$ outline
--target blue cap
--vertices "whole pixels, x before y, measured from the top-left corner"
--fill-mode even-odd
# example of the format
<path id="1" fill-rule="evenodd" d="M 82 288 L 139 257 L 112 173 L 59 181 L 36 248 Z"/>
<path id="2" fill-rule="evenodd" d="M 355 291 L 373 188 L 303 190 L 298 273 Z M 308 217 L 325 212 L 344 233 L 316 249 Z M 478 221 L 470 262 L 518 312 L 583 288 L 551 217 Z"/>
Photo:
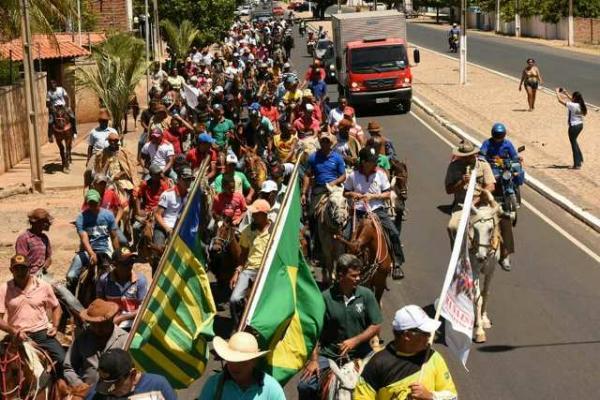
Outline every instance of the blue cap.
<path id="1" fill-rule="evenodd" d="M 215 143 L 215 139 L 211 137 L 208 133 L 203 133 L 198 136 L 198 142 L 201 143 L 208 143 L 212 144 Z"/>
<path id="2" fill-rule="evenodd" d="M 261 106 L 260 105 L 258 102 L 255 102 L 250 105 L 249 109 L 259 111 Z"/>

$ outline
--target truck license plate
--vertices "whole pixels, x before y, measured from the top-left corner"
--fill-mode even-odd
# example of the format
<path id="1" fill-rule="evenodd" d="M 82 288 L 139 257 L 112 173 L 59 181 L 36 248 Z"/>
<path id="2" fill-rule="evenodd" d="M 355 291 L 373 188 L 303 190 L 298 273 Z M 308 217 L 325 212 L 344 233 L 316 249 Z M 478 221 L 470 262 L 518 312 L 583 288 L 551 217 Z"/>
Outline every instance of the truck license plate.
<path id="1" fill-rule="evenodd" d="M 385 98 L 376 98 L 376 103 L 379 104 L 385 103 L 389 103 L 389 98 L 387 97 L 383 97 Z"/>

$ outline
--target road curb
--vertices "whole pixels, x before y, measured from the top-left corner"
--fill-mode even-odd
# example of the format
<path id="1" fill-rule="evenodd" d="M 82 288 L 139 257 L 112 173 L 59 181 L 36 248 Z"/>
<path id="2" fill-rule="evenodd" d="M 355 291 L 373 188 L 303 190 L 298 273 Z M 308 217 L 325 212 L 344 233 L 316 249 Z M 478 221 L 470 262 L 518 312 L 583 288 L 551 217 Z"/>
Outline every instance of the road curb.
<path id="1" fill-rule="evenodd" d="M 576 204 L 568 198 L 555 191 L 527 172 L 525 183 L 534 190 L 568 212 L 575 217 L 599 233 L 600 233 L 600 219 Z M 418 97 L 413 95 L 413 103 L 433 118 L 445 128 L 452 133 L 462 139 L 477 145 L 482 146 L 480 141 L 440 115 L 431 107 Z"/>

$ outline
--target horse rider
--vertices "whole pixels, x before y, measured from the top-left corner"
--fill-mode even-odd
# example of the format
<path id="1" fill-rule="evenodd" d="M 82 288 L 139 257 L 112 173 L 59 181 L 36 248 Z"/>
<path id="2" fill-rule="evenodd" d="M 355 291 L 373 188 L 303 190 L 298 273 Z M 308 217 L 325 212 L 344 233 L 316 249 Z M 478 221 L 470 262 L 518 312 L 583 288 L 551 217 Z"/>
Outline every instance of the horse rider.
<path id="1" fill-rule="evenodd" d="M 379 333 L 382 320 L 382 315 L 374 294 L 370 289 L 359 285 L 362 263 L 356 256 L 348 254 L 342 254 L 336 262 L 337 282 L 331 287 L 323 292 L 323 296 L 325 303 L 325 318 L 320 338 L 312 353 L 304 369 L 297 387 L 299 400 L 310 400 L 319 398 L 319 384 L 325 373 L 329 368 L 329 360 L 337 361 L 344 358 L 348 361 L 366 358 L 372 351 L 369 341 Z"/>
<path id="2" fill-rule="evenodd" d="M 219 218 L 231 218 L 232 224 L 238 226 L 244 217 L 247 209 L 246 201 L 242 193 L 235 191 L 235 183 L 233 177 L 229 175 L 225 175 L 223 178 L 221 183 L 222 191 L 215 196 L 212 206 L 212 212 L 214 217 Z"/>
<path id="3" fill-rule="evenodd" d="M 367 126 L 367 130 L 371 138 L 372 137 L 376 137 L 380 138 L 384 141 L 385 151 L 385 155 L 390 159 L 396 158 L 396 152 L 392 142 L 381 134 L 382 129 L 380 125 L 377 121 L 370 121 Z"/>
<path id="4" fill-rule="evenodd" d="M 99 173 L 108 176 L 114 185 L 116 185 L 120 195 L 124 197 L 124 192 L 129 193 L 139 184 L 139 174 L 137 162 L 133 154 L 121 146 L 121 139 L 116 132 L 111 132 L 107 138 L 107 146 L 100 151 L 93 154 L 88 163 L 85 178 L 89 180 L 89 177 Z"/>
<path id="5" fill-rule="evenodd" d="M 97 369 L 100 356 L 104 353 L 114 348 L 123 348 L 127 340 L 128 333 L 117 326 L 113 320 L 119 312 L 119 306 L 115 303 L 96 298 L 86 309 L 81 311 L 80 318 L 88 324 L 83 331 L 77 334 L 67 350 L 64 365 L 64 378 L 71 387 L 78 387 L 82 385 L 89 387 L 97 383 L 99 378 Z"/>
<path id="6" fill-rule="evenodd" d="M 172 181 L 162 175 L 162 169 L 155 165 L 149 168 L 149 177 L 141 182 L 134 190 L 133 194 L 135 201 L 136 219 L 132 227 L 135 244 L 138 242 L 143 224 L 141 220 L 145 219 L 157 209 L 161 194 L 173 186 Z"/>
<path id="7" fill-rule="evenodd" d="M 268 214 L 268 217 L 273 224 L 277 217 L 285 192 L 285 185 L 282 185 L 282 189 L 280 190 L 277 183 L 272 180 L 267 180 L 262 183 L 260 191 L 258 192 L 257 199 L 264 199 L 270 204 L 271 208 Z M 239 226 L 240 231 L 252 223 L 252 215 L 248 211 L 244 216 Z"/>
<path id="8" fill-rule="evenodd" d="M 177 396 L 170 384 L 162 375 L 142 372 L 137 369 L 130 354 L 125 350 L 117 348 L 108 350 L 101 355 L 98 362 L 98 369 L 99 379 L 96 385 L 92 387 L 87 395 L 86 400 L 104 400 L 138 398 L 151 398 L 169 400 L 176 400 Z"/>
<path id="9" fill-rule="evenodd" d="M 111 211 L 101 208 L 101 195 L 96 189 L 91 189 L 86 192 L 85 199 L 87 208 L 80 213 L 77 218 L 75 223 L 76 229 L 80 239 L 80 249 L 75 255 L 68 270 L 66 275 L 67 283 L 67 288 L 74 294 L 83 268 L 89 266 L 107 262 L 114 249 L 118 249 L 120 245 L 117 233 L 118 227 L 116 223 L 114 215 Z"/>
<path id="10" fill-rule="evenodd" d="M 260 199 L 254 202 L 248 209 L 252 214 L 252 223 L 242 230 L 240 236 L 241 258 L 240 256 L 241 264 L 236 269 L 230 283 L 230 288 L 233 290 L 229 299 L 231 317 L 233 322 L 233 327 L 237 328 L 244 308 L 245 300 L 254 280 L 256 281 L 258 270 L 261 264 L 264 252 L 266 251 L 271 233 L 272 224 L 268 216 L 271 206 L 266 200 Z"/>
<path id="11" fill-rule="evenodd" d="M 319 139 L 320 148 L 308 157 L 307 170 L 304 176 L 301 201 L 303 205 L 307 205 L 308 196 L 310 191 L 311 199 L 309 205 L 310 230 L 314 245 L 318 246 L 319 241 L 316 234 L 317 232 L 316 207 L 321 203 L 323 196 L 328 195 L 330 187 L 341 186 L 346 179 L 346 168 L 344 160 L 341 154 L 332 149 L 336 142 L 335 136 L 323 131 Z"/>
<path id="12" fill-rule="evenodd" d="M 16 254 L 21 254 L 26 256 L 30 267 L 30 274 L 39 275 L 45 274 L 52 264 L 52 249 L 50 241 L 48 237 L 44 232 L 48 232 L 53 222 L 53 218 L 48 211 L 42 208 L 37 208 L 28 213 L 28 220 L 30 227 L 16 238 L 15 248 Z"/>
<path id="13" fill-rule="evenodd" d="M 187 151 L 186 160 L 194 171 L 198 170 L 204 161 L 208 158 L 209 165 L 204 177 L 204 178 L 210 182 L 216 177 L 217 171 L 218 152 L 211 146 L 216 142 L 208 133 L 204 132 L 197 135 L 196 146 Z"/>
<path id="14" fill-rule="evenodd" d="M 92 156 L 93 155 L 108 146 L 108 136 L 112 133 L 118 134 L 116 130 L 109 126 L 110 115 L 107 109 L 100 109 L 98 117 L 98 126 L 94 128 L 89 132 L 88 139 L 87 161 L 89 161 Z"/>
<path id="15" fill-rule="evenodd" d="M 358 160 L 359 153 L 362 147 L 359 141 L 354 136 L 350 135 L 350 130 L 352 126 L 352 121 L 344 118 L 339 123 L 337 126 L 337 132 L 336 136 L 337 142 L 334 148 L 334 150 L 340 153 L 344 158 L 347 168 L 353 168 Z"/>
<path id="16" fill-rule="evenodd" d="M 493 193 L 495 185 L 495 179 L 491 168 L 488 162 L 484 159 L 478 156 L 480 149 L 469 142 L 462 141 L 452 152 L 454 159 L 449 165 L 446 172 L 445 183 L 446 194 L 454 194 L 454 200 L 452 206 L 452 214 L 448 226 L 448 230 L 452 243 L 459 225 L 462 210 L 462 206 L 465 200 L 467 188 L 470 178 L 471 171 L 475 168 L 477 169 L 477 181 L 472 204 L 477 205 L 482 190 L 486 190 Z"/>
<path id="17" fill-rule="evenodd" d="M 204 385 L 197 400 L 233 399 L 238 398 L 243 392 L 243 397 L 256 400 L 285 400 L 285 394 L 278 381 L 258 367 L 260 358 L 265 356 L 269 351 L 260 351 L 256 338 L 248 332 L 235 332 L 228 341 L 216 336 L 213 342 L 215 352 L 225 363 L 223 371 L 211 376 Z"/>
<path id="18" fill-rule="evenodd" d="M 243 130 L 243 134 L 247 146 L 264 160 L 268 160 L 269 157 L 272 151 L 272 139 L 274 132 L 273 126 L 270 120 L 266 117 L 260 114 L 260 103 L 253 103 L 249 108 L 249 119 Z"/>
<path id="19" fill-rule="evenodd" d="M 121 197 L 117 193 L 116 189 L 109 184 L 109 180 L 107 176 L 102 174 L 96 174 L 90 188 L 99 192 L 101 198 L 100 207 L 112 212 L 115 218 L 115 222 L 118 227 L 124 216 L 124 210 L 128 207 L 127 200 L 123 201 Z M 127 245 L 128 241 L 120 227 L 119 226 L 117 233 L 121 245 Z M 82 209 L 88 208 L 84 202 Z"/>
<path id="20" fill-rule="evenodd" d="M 383 350 L 378 352 L 368 361 L 361 374 L 358 385 L 355 389 L 353 398 L 357 400 L 374 400 L 400 398 L 419 400 L 433 399 L 440 400 L 457 400 L 457 391 L 447 366 L 441 354 L 430 348 L 428 341 L 430 336 L 435 333 L 440 326 L 440 322 L 429 317 L 420 306 L 408 305 L 396 311 L 392 325 L 394 338 Z"/>
<path id="21" fill-rule="evenodd" d="M 47 352 L 55 365 L 56 377 L 61 378 L 65 356 L 63 348 L 55 337 L 62 315 L 61 307 L 50 284 L 31 274 L 31 266 L 25 255 L 17 254 L 10 259 L 10 271 L 14 278 L 0 285 L 0 329 L 15 338 L 18 342 L 30 339 Z M 49 312 L 52 317 L 51 322 L 48 317 Z"/>
<path id="22" fill-rule="evenodd" d="M 400 266 L 404 263 L 404 256 L 399 232 L 386 207 L 385 202 L 391 198 L 391 188 L 389 180 L 384 171 L 377 167 L 378 154 L 374 148 L 368 147 L 361 149 L 359 155 L 360 165 L 350 173 L 344 184 L 344 195 L 353 201 L 354 210 L 357 218 L 368 217 L 371 212 L 376 215 L 389 240 L 393 256 L 394 268 L 392 275 L 393 279 L 401 279 L 405 276 Z M 346 233 L 349 237 L 354 228 L 350 223 L 346 225 Z"/>
<path id="23" fill-rule="evenodd" d="M 497 184 L 500 177 L 501 172 L 496 165 L 496 157 L 503 160 L 508 159 L 515 162 L 523 163 L 523 159 L 517 151 L 511 141 L 506 138 L 507 130 L 503 123 L 495 123 L 491 130 L 491 137 L 483 142 L 480 151 L 490 165 L 494 174 Z M 514 242 L 512 221 L 508 218 L 504 217 L 500 219 L 500 229 L 502 237 L 501 256 L 500 266 L 506 271 L 511 271 L 510 254 L 514 253 Z M 521 170 L 518 175 L 513 177 L 515 184 L 515 189 L 518 205 L 521 202 L 520 187 L 524 182 L 524 172 Z M 500 188 L 496 187 L 497 192 Z"/>
<path id="24" fill-rule="evenodd" d="M 57 84 L 57 81 L 53 79 L 54 80 L 50 80 L 50 87 L 47 92 L 46 100 L 46 104 L 49 111 L 48 132 L 48 138 L 51 143 L 54 141 L 52 128 L 57 108 L 64 107 L 70 119 L 73 133 L 73 138 L 76 138 L 77 134 L 77 122 L 74 114 L 70 106 L 70 97 L 65 89 Z"/>
<path id="25" fill-rule="evenodd" d="M 148 291 L 148 282 L 145 276 L 138 272 L 133 271 L 133 266 L 136 261 L 137 253 L 133 252 L 127 247 L 121 247 L 113 253 L 112 260 L 113 270 L 103 274 L 98 280 L 96 290 L 96 297 L 117 304 L 119 308 L 119 313 L 113 320 L 115 325 L 127 331 L 129 331 L 144 299 Z"/>
<path id="26" fill-rule="evenodd" d="M 151 130 L 150 139 L 143 147 L 140 154 L 140 164 L 141 164 L 148 168 L 152 165 L 158 165 L 162 170 L 164 175 L 174 180 L 178 179 L 173 167 L 175 156 L 174 146 L 171 143 L 164 139 L 163 130 L 159 129 Z"/>

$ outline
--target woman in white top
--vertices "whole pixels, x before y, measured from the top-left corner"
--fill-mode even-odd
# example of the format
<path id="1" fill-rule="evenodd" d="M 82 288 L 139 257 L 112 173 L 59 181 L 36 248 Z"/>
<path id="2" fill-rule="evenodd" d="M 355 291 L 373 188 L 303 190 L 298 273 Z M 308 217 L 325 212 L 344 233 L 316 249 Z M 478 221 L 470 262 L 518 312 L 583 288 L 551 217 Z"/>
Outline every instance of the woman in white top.
<path id="1" fill-rule="evenodd" d="M 568 133 L 573 155 L 574 164 L 573 169 L 580 169 L 583 163 L 583 156 L 580 148 L 577 142 L 577 138 L 583 129 L 583 118 L 587 113 L 587 108 L 584 100 L 580 92 L 575 92 L 571 95 L 564 88 L 558 88 L 556 91 L 558 101 L 568 109 Z"/>

